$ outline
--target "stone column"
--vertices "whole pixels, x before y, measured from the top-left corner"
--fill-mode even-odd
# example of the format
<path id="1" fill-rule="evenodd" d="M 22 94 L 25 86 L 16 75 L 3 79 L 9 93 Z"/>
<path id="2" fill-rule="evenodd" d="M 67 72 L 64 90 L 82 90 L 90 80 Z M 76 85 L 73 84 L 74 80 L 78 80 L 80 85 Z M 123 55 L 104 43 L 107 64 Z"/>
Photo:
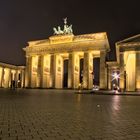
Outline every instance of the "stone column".
<path id="1" fill-rule="evenodd" d="M 9 86 L 9 82 L 11 78 L 10 77 L 10 69 L 8 67 L 6 70 L 6 76 L 5 83 L 5 87 L 8 88 Z"/>
<path id="2" fill-rule="evenodd" d="M 1 73 L 1 77 L 0 81 L 1 79 L 0 83 L 0 87 L 3 87 L 3 83 L 4 73 L 4 68 L 3 67 Z"/>
<path id="3" fill-rule="evenodd" d="M 79 55 L 73 52 L 72 51 L 69 55 L 68 70 L 68 88 L 70 88 L 77 89 L 79 86 Z"/>
<path id="4" fill-rule="evenodd" d="M 8 78 L 9 83 L 9 87 L 11 87 L 11 82 L 12 78 L 11 77 L 11 69 L 9 69 L 9 80 Z"/>
<path id="5" fill-rule="evenodd" d="M 140 52 L 137 52 L 136 55 L 136 90 L 139 91 L 140 91 Z"/>
<path id="6" fill-rule="evenodd" d="M 43 61 L 44 57 L 45 56 L 41 55 L 39 56 L 38 57 L 38 69 L 37 76 L 38 82 L 37 86 L 41 88 L 43 87 Z"/>
<path id="7" fill-rule="evenodd" d="M 84 55 L 84 60 L 83 75 L 83 87 L 87 89 L 91 89 L 93 86 L 93 57 L 92 56 L 89 52 L 85 52 Z"/>
<path id="8" fill-rule="evenodd" d="M 63 81 L 62 83 L 63 79 L 63 59 L 61 55 L 57 55 L 56 58 L 56 68 L 55 66 L 56 70 L 55 83 L 55 88 L 62 88 L 63 86 Z"/>
<path id="9" fill-rule="evenodd" d="M 43 73 L 42 78 L 42 88 L 48 88 L 52 87 L 51 76 L 52 69 L 50 69 L 51 65 L 51 55 L 49 54 L 45 54 L 45 55 L 41 57 L 43 57 L 42 60 L 43 58 L 42 63 L 42 75 Z M 52 67 L 53 69 L 53 66 Z"/>
<path id="10" fill-rule="evenodd" d="M 6 76 L 5 68 L 3 68 L 3 72 L 2 83 L 2 87 L 5 87 L 5 74 Z"/>
<path id="11" fill-rule="evenodd" d="M 119 86 L 121 90 L 125 90 L 124 87 L 126 80 L 124 76 L 124 70 L 125 72 L 124 65 L 124 53 L 120 53 L 120 85 Z"/>
<path id="12" fill-rule="evenodd" d="M 111 90 L 112 86 L 112 70 L 109 66 L 108 68 L 108 89 Z"/>
<path id="13" fill-rule="evenodd" d="M 50 78 L 51 82 L 51 87 L 54 88 L 55 88 L 55 84 L 56 74 L 56 54 L 52 54 L 51 56 L 51 60 L 50 71 L 50 76 L 51 74 Z"/>
<path id="14" fill-rule="evenodd" d="M 32 69 L 32 57 L 30 56 L 26 56 L 26 63 L 25 76 L 25 86 L 27 87 L 31 87 L 31 83 Z"/>
<path id="15" fill-rule="evenodd" d="M 101 50 L 100 53 L 100 89 L 107 89 L 107 75 L 106 62 L 106 52 L 103 50 Z"/>
<path id="16" fill-rule="evenodd" d="M 4 69 L 0 67 L 0 86 L 1 88 L 2 78 L 2 69 Z"/>
<path id="17" fill-rule="evenodd" d="M 19 81 L 19 72 L 20 71 L 16 70 L 16 77 L 15 81 L 16 83 L 16 87 L 19 87 L 18 81 L 19 83 L 18 79 Z"/>

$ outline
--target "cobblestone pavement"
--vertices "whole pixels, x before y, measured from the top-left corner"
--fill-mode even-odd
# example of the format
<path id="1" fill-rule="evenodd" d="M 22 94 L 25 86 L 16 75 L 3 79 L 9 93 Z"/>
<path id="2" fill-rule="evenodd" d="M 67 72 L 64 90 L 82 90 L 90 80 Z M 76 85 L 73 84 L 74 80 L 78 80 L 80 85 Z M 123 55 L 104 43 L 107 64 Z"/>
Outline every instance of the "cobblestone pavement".
<path id="1" fill-rule="evenodd" d="M 92 95 L 74 94 L 74 91 L 70 90 L 52 90 L 24 89 L 20 90 L 0 89 L 0 140 L 140 140 L 140 96 L 112 96 L 96 95 Z"/>

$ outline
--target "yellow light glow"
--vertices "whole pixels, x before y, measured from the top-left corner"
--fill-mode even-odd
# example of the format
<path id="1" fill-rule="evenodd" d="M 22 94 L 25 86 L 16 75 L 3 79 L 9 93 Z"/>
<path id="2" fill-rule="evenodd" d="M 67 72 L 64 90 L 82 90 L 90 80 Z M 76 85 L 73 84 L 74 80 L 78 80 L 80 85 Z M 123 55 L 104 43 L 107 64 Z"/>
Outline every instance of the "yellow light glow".
<path id="1" fill-rule="evenodd" d="M 50 39 L 50 44 L 54 44 L 67 43 L 74 41 L 73 40 L 74 35 L 55 35 L 57 36 L 52 36 L 48 39 Z"/>
<path id="2" fill-rule="evenodd" d="M 0 66 L 0 85 L 1 87 L 2 77 L 2 68 Z"/>
<path id="3" fill-rule="evenodd" d="M 38 56 L 33 56 L 32 59 L 32 70 L 33 74 L 37 74 L 38 61 Z"/>
<path id="4" fill-rule="evenodd" d="M 114 79 L 116 79 L 116 81 L 119 77 L 120 78 L 119 74 L 117 74 L 116 72 L 114 73 L 113 74 Z"/>
<path id="5" fill-rule="evenodd" d="M 127 59 L 126 67 L 127 79 L 126 80 L 127 84 L 126 82 L 127 90 L 128 91 L 134 91 L 135 89 L 135 69 L 136 63 L 135 59 L 136 61 L 136 57 L 135 53 L 129 53 Z"/>
<path id="6" fill-rule="evenodd" d="M 91 34 L 87 34 L 75 36 L 74 40 L 76 41 L 80 41 L 91 40 L 100 40 L 108 38 L 106 37 L 106 33 L 105 32 L 103 33 L 99 33 Z"/>

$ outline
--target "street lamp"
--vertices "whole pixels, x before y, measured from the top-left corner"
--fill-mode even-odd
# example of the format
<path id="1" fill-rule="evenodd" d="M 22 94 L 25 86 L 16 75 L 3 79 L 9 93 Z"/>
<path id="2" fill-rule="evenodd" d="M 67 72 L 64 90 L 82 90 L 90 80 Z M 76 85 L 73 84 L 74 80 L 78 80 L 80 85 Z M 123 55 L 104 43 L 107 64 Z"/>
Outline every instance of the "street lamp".
<path id="1" fill-rule="evenodd" d="M 117 89 L 118 90 L 119 89 L 118 85 L 118 81 L 120 77 L 120 76 L 121 75 L 116 72 L 115 71 L 112 75 L 113 79 L 112 77 L 112 81 L 116 80 L 116 84 L 117 85 L 113 84 L 113 88 Z"/>
<path id="2" fill-rule="evenodd" d="M 114 75 L 112 75 L 113 77 L 113 81 L 114 79 L 118 80 L 120 77 L 119 73 L 118 75 L 117 72 L 116 72 L 112 74 Z"/>

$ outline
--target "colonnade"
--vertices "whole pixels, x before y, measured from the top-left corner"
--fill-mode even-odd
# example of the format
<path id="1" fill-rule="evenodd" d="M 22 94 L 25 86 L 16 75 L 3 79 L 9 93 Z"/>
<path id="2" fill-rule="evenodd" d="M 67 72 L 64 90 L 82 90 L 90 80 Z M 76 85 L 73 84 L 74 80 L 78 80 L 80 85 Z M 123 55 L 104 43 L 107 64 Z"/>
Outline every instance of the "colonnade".
<path id="1" fill-rule="evenodd" d="M 83 88 L 87 89 L 91 89 L 93 86 L 93 58 L 98 56 L 94 56 L 94 51 L 86 51 L 82 52 L 75 52 L 59 53 L 49 54 L 31 55 L 27 55 L 26 58 L 26 70 L 25 85 L 26 87 L 37 88 L 63 88 L 63 84 L 64 76 L 63 78 L 64 69 L 63 64 L 64 66 L 64 60 L 68 59 L 68 88 L 77 89 L 79 85 L 80 81 L 79 77 L 80 71 L 80 59 L 83 59 L 84 64 L 83 65 Z M 98 57 L 100 57 L 100 88 L 103 89 L 107 88 L 106 66 L 105 63 L 106 52 L 104 51 L 99 51 L 99 53 Z"/>
<path id="2" fill-rule="evenodd" d="M 12 66 L 7 64 L 4 64 L 0 65 L 0 87 L 3 88 L 8 88 L 12 87 L 12 82 L 14 81 L 15 88 L 16 87 L 24 87 L 25 80 L 24 79 L 24 75 L 25 77 L 24 72 L 24 67 L 22 67 Z"/>

